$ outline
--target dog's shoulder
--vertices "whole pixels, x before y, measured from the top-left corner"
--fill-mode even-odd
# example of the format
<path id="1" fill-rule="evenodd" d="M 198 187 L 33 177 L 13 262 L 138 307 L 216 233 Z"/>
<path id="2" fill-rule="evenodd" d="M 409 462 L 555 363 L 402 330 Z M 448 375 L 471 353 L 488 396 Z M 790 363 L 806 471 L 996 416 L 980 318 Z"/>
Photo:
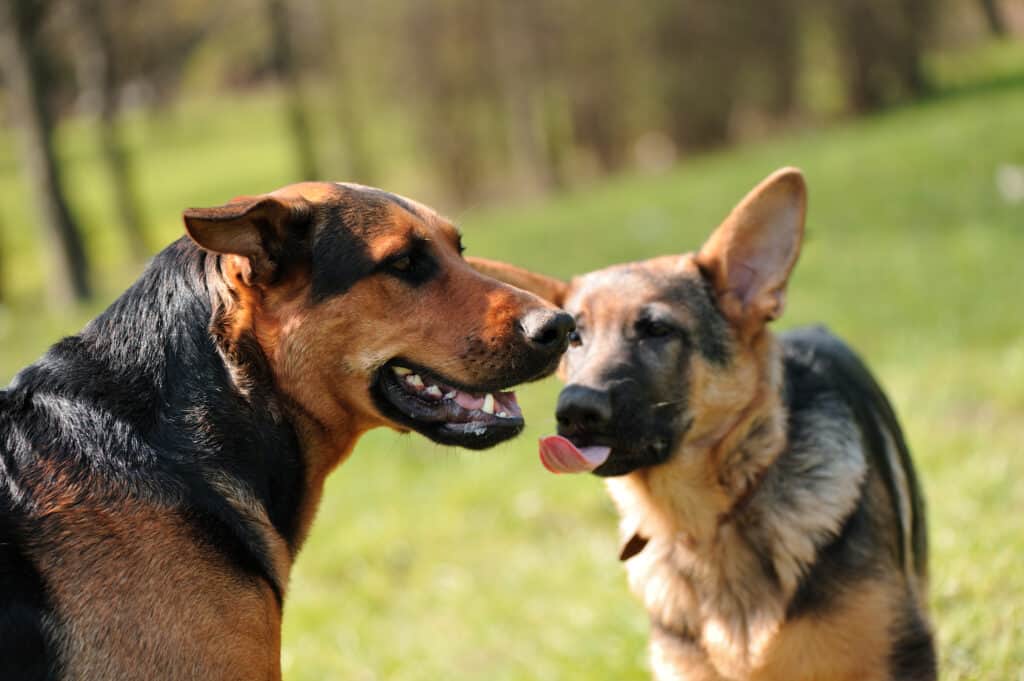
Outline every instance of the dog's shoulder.
<path id="1" fill-rule="evenodd" d="M 55 523 L 74 520 L 85 508 L 99 507 L 119 513 L 128 502 L 166 509 L 185 520 L 197 541 L 220 554 L 243 573 L 275 576 L 264 530 L 266 518 L 286 541 L 295 541 L 298 522 L 292 507 L 301 490 L 303 471 L 294 429 L 270 415 L 264 403 L 248 399 L 234 388 L 210 332 L 212 309 L 203 281 L 203 255 L 188 243 L 178 242 L 157 255 L 140 279 L 79 334 L 59 341 L 39 360 L 21 371 L 0 397 L 0 482 L 35 515 L 45 516 Z M 279 597 L 282 586 L 270 579 Z M 50 543 L 65 536 L 57 531 Z"/>
<path id="2" fill-rule="evenodd" d="M 21 509 L 11 496 L 16 489 L 16 483 L 9 468 L 10 458 L 9 426 L 4 396 L 0 392 L 0 678 L 30 681 L 44 681 L 56 678 L 56 663 L 50 628 L 53 615 L 42 576 L 27 555 L 26 544 L 28 532 Z"/>
<path id="3" fill-rule="evenodd" d="M 792 419 L 802 414 L 823 414 L 841 406 L 857 429 L 860 451 L 870 471 L 887 491 L 889 508 L 897 520 L 899 562 L 922 577 L 926 573 L 927 553 L 924 500 L 906 441 L 893 407 L 881 386 L 865 363 L 846 343 L 822 326 L 794 329 L 781 336 L 786 374 L 786 400 Z"/>

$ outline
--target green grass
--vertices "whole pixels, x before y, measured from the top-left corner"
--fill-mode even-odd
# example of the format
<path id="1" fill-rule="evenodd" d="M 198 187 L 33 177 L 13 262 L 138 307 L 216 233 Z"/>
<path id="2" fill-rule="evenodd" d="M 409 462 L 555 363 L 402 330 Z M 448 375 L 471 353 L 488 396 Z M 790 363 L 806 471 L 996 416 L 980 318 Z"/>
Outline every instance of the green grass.
<path id="1" fill-rule="evenodd" d="M 794 277 L 787 315 L 780 327 L 822 320 L 861 350 L 888 388 L 907 431 L 929 499 L 932 557 L 931 599 L 941 647 L 944 679 L 1023 679 L 1024 659 L 1024 481 L 1024 306 L 1021 302 L 1024 246 L 1024 204 L 1008 205 L 997 193 L 994 176 L 1000 163 L 1024 164 L 1024 73 L 1004 70 L 989 78 L 984 64 L 1011 64 L 1006 56 L 985 56 L 981 66 L 939 63 L 955 88 L 922 104 L 846 125 L 690 160 L 668 175 L 622 177 L 554 199 L 458 214 L 471 253 L 506 259 L 564 276 L 628 259 L 691 250 L 753 184 L 779 165 L 798 164 L 807 174 L 811 198 L 806 246 Z M 555 379 L 520 391 L 530 425 L 524 437 L 486 453 L 463 453 L 380 431 L 368 436 L 328 485 L 317 523 L 294 573 L 284 624 L 284 667 L 288 679 L 644 679 L 645 615 L 627 591 L 616 553 L 615 513 L 597 479 L 548 476 L 536 460 L 535 437 L 552 429 Z M 232 105 L 196 104 L 173 120 L 133 123 L 132 135 L 142 153 L 143 186 L 154 236 L 165 242 L 180 232 L 179 209 L 271 188 L 289 180 L 287 155 L 275 111 L 259 98 Z M 5 243 L 18 257 L 7 267 L 15 302 L 0 321 L 0 381 L 44 350 L 57 334 L 77 329 L 86 313 L 57 318 L 31 312 L 32 295 L 41 278 L 30 239 L 28 205 L 8 152 L 0 150 L 0 205 L 4 205 Z M 116 231 L 100 219 L 107 203 L 86 130 L 71 125 L 62 136 L 75 202 L 87 219 L 107 299 L 136 271 L 118 251 Z M 996 49 L 1003 54 L 1024 55 L 1013 45 Z"/>

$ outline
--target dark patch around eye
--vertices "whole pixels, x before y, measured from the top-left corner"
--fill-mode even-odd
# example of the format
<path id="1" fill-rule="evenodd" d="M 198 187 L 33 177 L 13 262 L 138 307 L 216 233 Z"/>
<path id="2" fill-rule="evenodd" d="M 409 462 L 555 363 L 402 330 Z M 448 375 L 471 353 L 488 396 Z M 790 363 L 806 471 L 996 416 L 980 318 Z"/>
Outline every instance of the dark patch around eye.
<path id="1" fill-rule="evenodd" d="M 331 211 L 325 218 L 325 226 L 315 235 L 312 250 L 312 297 L 315 304 L 330 297 L 345 293 L 358 281 L 374 272 L 376 265 L 371 256 L 364 238 L 360 234 L 362 221 L 351 218 L 358 217 L 343 209 Z"/>
<path id="2" fill-rule="evenodd" d="M 414 239 L 409 248 L 383 261 L 380 265 L 381 270 L 414 286 L 418 286 L 432 279 L 439 271 L 438 263 L 431 254 L 424 239 Z M 392 266 L 400 263 L 401 267 Z"/>
<path id="3" fill-rule="evenodd" d="M 640 339 L 652 339 L 676 337 L 681 337 L 681 330 L 673 321 L 661 319 L 654 315 L 644 313 L 635 322 L 635 331 Z"/>
<path id="4" fill-rule="evenodd" d="M 694 318 L 695 324 L 692 340 L 701 356 L 711 363 L 722 367 L 727 366 L 731 358 L 728 323 L 717 307 L 716 299 L 710 283 L 706 278 L 699 279 L 685 279 L 675 283 L 665 295 L 665 299 L 686 308 Z"/>

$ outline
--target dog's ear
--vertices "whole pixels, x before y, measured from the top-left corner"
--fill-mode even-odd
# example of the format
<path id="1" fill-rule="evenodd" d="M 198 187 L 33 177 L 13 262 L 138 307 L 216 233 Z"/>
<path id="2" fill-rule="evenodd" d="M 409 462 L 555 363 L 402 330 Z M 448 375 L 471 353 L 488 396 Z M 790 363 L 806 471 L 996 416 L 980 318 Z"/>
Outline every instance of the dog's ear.
<path id="1" fill-rule="evenodd" d="M 806 210 L 806 185 L 801 171 L 795 168 L 783 168 L 773 173 L 754 188 L 733 210 L 702 247 L 696 256 L 697 263 L 710 277 L 724 314 L 744 331 L 757 331 L 764 323 L 778 318 L 783 313 L 787 281 L 800 253 Z"/>
<path id="2" fill-rule="evenodd" d="M 569 286 L 565 281 L 530 271 L 505 263 L 488 259 L 470 256 L 465 259 L 472 267 L 481 273 L 508 284 L 528 291 L 560 307 L 563 305 Z"/>
<path id="3" fill-rule="evenodd" d="M 202 248 L 216 253 L 242 256 L 248 260 L 248 271 L 245 278 L 247 284 L 264 283 L 273 279 L 279 268 L 285 245 L 292 227 L 299 221 L 308 217 L 309 207 L 304 200 L 265 195 L 253 197 L 239 197 L 227 204 L 215 207 L 185 209 L 183 216 L 188 235 Z"/>

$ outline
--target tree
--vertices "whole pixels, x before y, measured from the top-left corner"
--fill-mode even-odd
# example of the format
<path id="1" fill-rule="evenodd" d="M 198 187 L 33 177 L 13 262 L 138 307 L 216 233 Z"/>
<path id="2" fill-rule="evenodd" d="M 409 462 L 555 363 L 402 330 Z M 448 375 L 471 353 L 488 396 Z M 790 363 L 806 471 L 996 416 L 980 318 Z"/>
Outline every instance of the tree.
<path id="1" fill-rule="evenodd" d="M 837 35 L 847 95 L 851 108 L 858 113 L 876 110 L 903 96 L 919 97 L 930 89 L 922 65 L 922 54 L 933 23 L 936 0 L 836 0 L 829 6 L 831 22 Z"/>
<path id="2" fill-rule="evenodd" d="M 657 52 L 659 71 L 663 79 L 661 89 L 669 117 L 669 133 L 675 143 L 683 149 L 700 149 L 721 145 L 729 139 L 731 117 L 739 94 L 744 55 L 737 45 L 735 28 L 744 9 L 731 3 L 707 3 L 700 0 L 667 0 L 658 4 L 658 18 L 653 41 Z"/>
<path id="3" fill-rule="evenodd" d="M 266 0 L 266 7 L 270 30 L 273 71 L 284 88 L 286 101 L 286 116 L 297 156 L 298 171 L 302 179 L 309 180 L 319 179 L 319 171 L 316 156 L 313 148 L 311 126 L 302 90 L 292 36 L 292 29 L 286 0 Z"/>
<path id="4" fill-rule="evenodd" d="M 366 142 L 366 115 L 356 92 L 354 63 L 357 58 L 348 38 L 355 32 L 349 27 L 365 25 L 367 18 L 362 12 L 364 6 L 353 3 L 347 3 L 341 7 L 333 0 L 320 0 L 320 7 L 323 18 L 323 54 L 328 56 L 328 73 L 332 80 L 331 101 L 335 123 L 338 127 L 340 150 L 345 162 L 345 179 L 365 184 L 374 184 L 376 171 L 372 152 Z"/>
<path id="5" fill-rule="evenodd" d="M 120 78 L 107 9 L 110 0 L 78 0 L 76 17 L 82 36 L 81 74 L 83 85 L 95 99 L 100 135 L 100 149 L 111 180 L 117 215 L 130 250 L 135 260 L 142 260 L 148 253 L 143 231 L 140 207 L 131 157 L 121 136 L 118 121 Z"/>
<path id="6" fill-rule="evenodd" d="M 1007 35 L 1006 21 L 1001 8 L 997 0 L 980 0 L 981 7 L 986 19 L 990 32 L 994 35 L 1000 37 Z"/>
<path id="7" fill-rule="evenodd" d="M 89 266 L 83 243 L 67 202 L 53 143 L 54 121 L 47 104 L 47 78 L 44 52 L 37 35 L 43 16 L 43 5 L 35 0 L 6 0 L 0 3 L 0 61 L 10 93 L 9 101 L 19 129 L 25 173 L 32 188 L 41 225 L 53 257 L 54 276 L 47 279 L 51 282 L 51 295 L 60 303 L 86 300 L 91 292 L 88 277 Z"/>
<path id="8" fill-rule="evenodd" d="M 482 187 L 485 173 L 484 147 L 488 138 L 483 128 L 485 123 L 496 119 L 494 101 L 488 96 L 492 88 L 493 54 L 486 47 L 491 38 L 484 4 L 449 1 L 413 3 L 405 18 L 405 46 L 408 51 L 409 69 L 416 96 L 419 137 L 446 189 L 452 193 L 455 200 L 464 205 L 477 198 Z"/>

